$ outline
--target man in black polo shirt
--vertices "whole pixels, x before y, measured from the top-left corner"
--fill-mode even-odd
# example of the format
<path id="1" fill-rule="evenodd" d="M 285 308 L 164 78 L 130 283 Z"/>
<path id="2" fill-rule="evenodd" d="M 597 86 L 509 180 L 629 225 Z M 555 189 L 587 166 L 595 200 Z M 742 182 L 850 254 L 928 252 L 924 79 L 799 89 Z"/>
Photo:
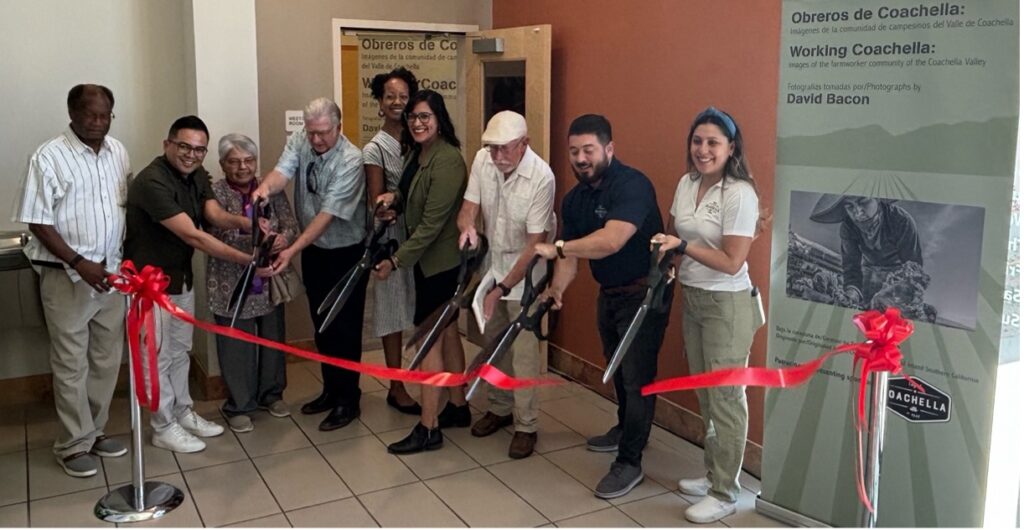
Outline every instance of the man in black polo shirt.
<path id="1" fill-rule="evenodd" d="M 211 224 L 220 228 L 248 231 L 252 223 L 247 217 L 229 214 L 221 208 L 210 187 L 210 176 L 202 166 L 209 139 L 207 127 L 197 116 L 186 116 L 175 121 L 163 143 L 164 152 L 139 173 L 128 188 L 124 258 L 132 260 L 140 270 L 145 265 L 159 266 L 170 277 L 167 293 L 173 303 L 190 313 L 194 312 L 193 274 L 191 263 L 194 248 L 224 260 L 247 265 L 250 256 L 225 244 L 202 230 L 202 226 Z M 166 311 L 156 309 L 157 338 L 160 349 L 158 367 L 160 391 L 158 411 L 151 416 L 154 446 L 181 453 L 196 452 L 205 449 L 205 443 L 196 437 L 218 436 L 224 428 L 199 416 L 193 409 L 188 387 L 189 353 L 192 346 L 192 325 L 173 319 Z M 265 276 L 269 268 L 259 272 Z"/>
<path id="2" fill-rule="evenodd" d="M 604 116 L 590 114 L 577 117 L 571 124 L 568 135 L 570 161 L 579 182 L 562 201 L 562 238 L 553 244 L 536 244 L 536 253 L 548 259 L 558 258 L 552 285 L 544 295 L 555 298 L 555 308 L 560 308 L 562 293 L 576 275 L 578 258 L 588 258 L 593 276 L 600 286 L 597 317 L 604 356 L 609 358 L 625 333 L 646 292 L 646 277 L 650 261 L 649 240 L 663 228 L 653 186 L 645 175 L 615 159 L 610 124 Z M 669 312 L 649 312 L 614 378 L 618 402 L 618 423 L 606 433 L 588 439 L 587 449 L 601 452 L 619 452 L 609 472 L 595 488 L 595 496 L 607 499 L 623 496 L 643 480 L 641 460 L 653 419 L 655 397 L 641 397 L 641 388 L 653 380 L 657 370 L 657 355 L 663 339 Z"/>

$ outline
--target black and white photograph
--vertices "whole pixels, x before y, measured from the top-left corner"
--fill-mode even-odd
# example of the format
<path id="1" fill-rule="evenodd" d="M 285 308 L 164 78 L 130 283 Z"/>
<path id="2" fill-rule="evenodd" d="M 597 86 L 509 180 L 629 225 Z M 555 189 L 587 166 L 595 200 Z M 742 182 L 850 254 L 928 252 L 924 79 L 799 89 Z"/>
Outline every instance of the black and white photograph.
<path id="1" fill-rule="evenodd" d="M 793 191 L 791 195 L 786 282 L 786 292 L 789 297 L 860 310 L 898 308 L 907 319 L 973 331 L 977 320 L 977 304 L 984 211 L 981 207 L 866 196 Z"/>

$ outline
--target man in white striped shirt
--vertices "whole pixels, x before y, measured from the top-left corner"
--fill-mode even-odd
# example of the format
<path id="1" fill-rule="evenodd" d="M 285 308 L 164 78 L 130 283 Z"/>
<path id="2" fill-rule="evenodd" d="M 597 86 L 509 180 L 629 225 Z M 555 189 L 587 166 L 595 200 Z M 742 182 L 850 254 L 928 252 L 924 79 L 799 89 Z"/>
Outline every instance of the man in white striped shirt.
<path id="1" fill-rule="evenodd" d="M 41 145 L 30 159 L 21 199 L 12 220 L 28 224 L 34 237 L 24 250 L 40 277 L 40 294 L 51 342 L 50 362 L 53 375 L 54 401 L 61 428 L 52 447 L 58 462 L 68 475 L 85 478 L 97 474 L 98 466 L 92 455 L 115 458 L 128 452 L 123 444 L 103 434 L 122 356 L 124 337 L 125 299 L 111 292 L 105 280 L 107 272 L 119 269 L 125 228 L 125 196 L 131 173 L 128 155 L 122 143 L 107 135 L 113 116 L 114 95 L 107 87 L 96 85 L 76 85 L 68 94 L 67 103 L 71 124 L 65 132 Z"/>

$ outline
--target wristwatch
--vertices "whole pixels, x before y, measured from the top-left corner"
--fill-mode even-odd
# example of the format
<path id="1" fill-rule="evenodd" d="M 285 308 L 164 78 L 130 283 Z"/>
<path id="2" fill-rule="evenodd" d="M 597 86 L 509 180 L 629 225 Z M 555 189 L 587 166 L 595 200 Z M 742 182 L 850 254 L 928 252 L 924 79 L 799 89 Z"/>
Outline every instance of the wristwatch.
<path id="1" fill-rule="evenodd" d="M 564 250 L 565 240 L 558 240 L 554 243 L 558 258 L 565 259 L 566 255 L 564 254 Z"/>
<path id="2" fill-rule="evenodd" d="M 507 296 L 511 293 L 511 288 L 507 286 L 502 282 L 498 282 L 495 286 L 497 288 L 501 290 L 503 296 Z"/>

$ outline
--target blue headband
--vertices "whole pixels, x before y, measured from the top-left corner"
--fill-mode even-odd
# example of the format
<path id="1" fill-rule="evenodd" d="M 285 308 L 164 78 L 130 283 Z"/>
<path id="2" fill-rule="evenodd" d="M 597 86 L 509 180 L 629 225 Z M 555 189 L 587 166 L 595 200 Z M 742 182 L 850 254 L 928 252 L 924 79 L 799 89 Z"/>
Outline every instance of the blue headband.
<path id="1" fill-rule="evenodd" d="M 728 115 L 712 106 L 711 106 L 700 113 L 695 121 L 698 121 L 703 118 L 708 116 L 712 116 L 717 118 L 723 122 L 730 139 L 735 139 L 737 132 L 737 128 L 735 122 Z"/>

